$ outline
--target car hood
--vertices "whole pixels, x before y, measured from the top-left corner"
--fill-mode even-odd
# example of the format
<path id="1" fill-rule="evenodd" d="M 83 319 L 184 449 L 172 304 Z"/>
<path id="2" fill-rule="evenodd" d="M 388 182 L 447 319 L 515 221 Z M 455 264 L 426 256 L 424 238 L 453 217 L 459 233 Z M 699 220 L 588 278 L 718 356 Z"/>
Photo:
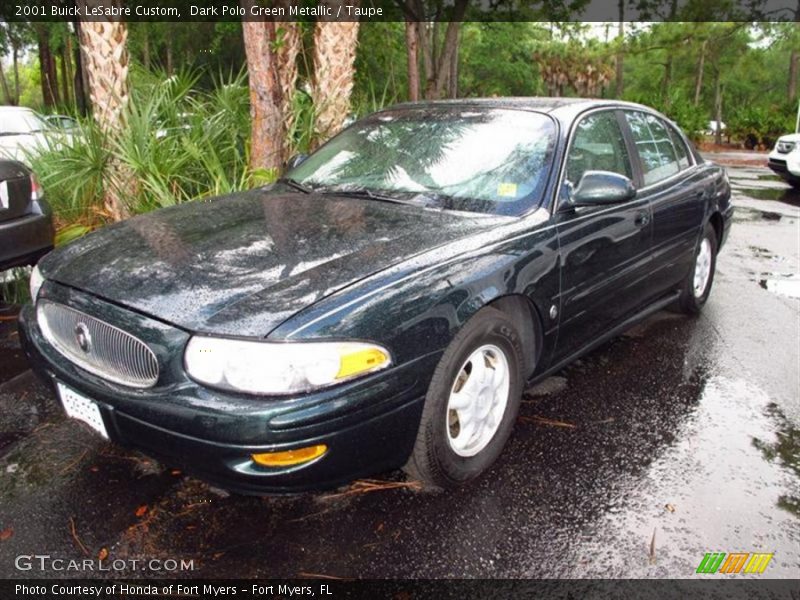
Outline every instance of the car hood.
<path id="1" fill-rule="evenodd" d="M 777 142 L 800 142 L 800 133 L 796 133 L 794 134 L 790 134 L 784 135 L 778 138 Z"/>
<path id="2" fill-rule="evenodd" d="M 193 202 L 143 215 L 103 228 L 49 254 L 39 265 L 44 277 L 84 291 L 186 329 L 220 334 L 264 336 L 293 314 L 340 289 L 403 260 L 492 225 L 499 218 L 440 211 L 363 199 L 259 189 L 206 201 Z"/>

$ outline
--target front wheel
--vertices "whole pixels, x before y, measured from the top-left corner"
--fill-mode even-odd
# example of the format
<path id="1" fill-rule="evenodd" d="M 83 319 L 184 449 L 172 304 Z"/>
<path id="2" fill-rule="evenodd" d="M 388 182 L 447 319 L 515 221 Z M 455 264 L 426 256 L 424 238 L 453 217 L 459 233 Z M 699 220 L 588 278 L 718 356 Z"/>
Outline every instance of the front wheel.
<path id="1" fill-rule="evenodd" d="M 682 312 L 693 315 L 698 314 L 707 300 L 711 290 L 715 272 L 718 244 L 715 230 L 711 225 L 707 224 L 699 241 L 695 254 L 694 265 L 684 282 L 678 304 Z"/>
<path id="2" fill-rule="evenodd" d="M 420 426 L 413 452 L 405 468 L 410 475 L 430 486 L 441 488 L 453 487 L 475 478 L 487 470 L 500 454 L 510 434 L 517 416 L 523 385 L 524 368 L 522 347 L 515 325 L 504 313 L 492 308 L 485 308 L 475 315 L 455 338 L 443 355 L 437 367 L 428 390 Z"/>

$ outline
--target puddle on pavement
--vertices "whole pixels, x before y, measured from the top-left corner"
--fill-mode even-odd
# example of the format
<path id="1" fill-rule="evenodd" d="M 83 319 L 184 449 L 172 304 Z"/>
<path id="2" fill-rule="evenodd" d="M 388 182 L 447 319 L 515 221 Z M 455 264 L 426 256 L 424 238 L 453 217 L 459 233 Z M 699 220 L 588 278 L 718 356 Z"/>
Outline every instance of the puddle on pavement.
<path id="1" fill-rule="evenodd" d="M 792 188 L 784 187 L 779 188 L 770 186 L 758 187 L 745 187 L 733 184 L 734 191 L 753 199 L 759 200 L 774 201 L 797 207 L 800 207 L 800 192 Z"/>
<path id="2" fill-rule="evenodd" d="M 775 404 L 770 404 L 765 412 L 770 415 L 777 426 L 774 442 L 766 442 L 757 437 L 753 437 L 753 445 L 760 451 L 766 461 L 780 466 L 784 469 L 793 473 L 796 479 L 800 479 L 800 431 L 792 425 Z M 795 493 L 790 492 L 781 494 L 777 500 L 778 507 L 800 517 L 800 491 L 795 489 Z"/>
<path id="3" fill-rule="evenodd" d="M 796 274 L 776 273 L 768 274 L 759 279 L 759 284 L 763 289 L 782 296 L 793 298 L 800 299 L 800 275 Z"/>
<path id="4" fill-rule="evenodd" d="M 737 206 L 734 213 L 734 221 L 745 222 L 750 222 L 762 220 L 765 221 L 778 222 L 782 220 L 784 216 L 779 213 L 768 211 L 764 211 L 747 207 Z"/>

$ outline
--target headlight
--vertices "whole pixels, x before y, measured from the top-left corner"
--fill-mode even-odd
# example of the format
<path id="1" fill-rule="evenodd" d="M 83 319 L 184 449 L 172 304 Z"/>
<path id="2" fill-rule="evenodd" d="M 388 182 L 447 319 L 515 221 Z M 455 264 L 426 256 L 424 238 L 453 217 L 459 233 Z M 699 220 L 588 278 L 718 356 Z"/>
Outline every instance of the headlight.
<path id="1" fill-rule="evenodd" d="M 44 282 L 44 279 L 37 265 L 32 270 L 30 276 L 29 284 L 30 288 L 31 300 L 35 304 L 40 288 Z"/>
<path id="2" fill-rule="evenodd" d="M 268 395 L 289 394 L 325 387 L 361 376 L 388 367 L 391 363 L 390 353 L 380 346 L 358 342 L 315 342 L 311 343 L 295 342 L 269 342 L 195 336 L 190 339 L 185 352 L 184 360 L 187 373 L 194 379 L 209 386 L 251 393 Z"/>

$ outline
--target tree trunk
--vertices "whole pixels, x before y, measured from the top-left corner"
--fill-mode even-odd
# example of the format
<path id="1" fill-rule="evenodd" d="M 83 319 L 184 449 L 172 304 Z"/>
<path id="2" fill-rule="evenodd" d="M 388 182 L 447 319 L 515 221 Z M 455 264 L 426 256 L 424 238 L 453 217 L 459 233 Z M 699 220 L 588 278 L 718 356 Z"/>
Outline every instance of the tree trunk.
<path id="1" fill-rule="evenodd" d="M 418 37 L 419 25 L 420 24 L 407 18 L 405 30 L 407 53 L 408 87 L 408 99 L 413 102 L 420 100 Z"/>
<path id="2" fill-rule="evenodd" d="M 39 64 L 40 69 L 42 97 L 45 107 L 50 108 L 54 107 L 56 103 L 55 90 L 52 79 L 52 68 L 51 51 L 49 41 L 49 31 L 46 25 L 42 23 L 36 23 L 35 27 L 37 35 Z"/>
<path id="3" fill-rule="evenodd" d="M 296 22 L 280 22 L 276 32 L 280 43 L 276 44 L 277 50 L 275 55 L 278 80 L 281 91 L 281 112 L 283 124 L 283 152 L 281 158 L 282 163 L 287 160 L 294 147 L 295 129 L 295 115 L 293 104 L 298 74 L 297 59 L 302 46 L 302 39 L 300 25 Z M 284 2 L 284 7 L 288 6 L 288 2 Z"/>
<path id="4" fill-rule="evenodd" d="M 662 90 L 661 92 L 662 98 L 665 108 L 669 108 L 671 103 L 671 98 L 669 92 L 671 82 L 673 67 L 673 58 L 671 54 L 669 54 L 664 65 L 665 69 L 662 84 Z"/>
<path id="5" fill-rule="evenodd" d="M 83 66 L 88 76 L 89 95 L 93 109 L 93 115 L 100 128 L 109 135 L 114 135 L 123 127 L 129 98 L 127 35 L 127 25 L 122 21 L 83 21 L 80 28 L 80 40 L 84 62 Z M 130 214 L 123 198 L 136 186 L 133 174 L 113 157 L 106 168 L 106 178 L 104 182 L 105 206 L 113 220 L 120 220 Z M 109 5 L 109 0 L 78 0 L 78 4 L 85 15 L 87 6 Z M 119 0 L 115 0 L 115 5 L 120 7 Z"/>
<path id="6" fill-rule="evenodd" d="M 12 51 L 13 70 L 14 78 L 14 94 L 13 105 L 18 105 L 20 97 L 20 89 L 19 66 L 19 48 L 15 46 Z"/>
<path id="7" fill-rule="evenodd" d="M 721 76 L 718 69 L 715 77 L 714 110 L 716 123 L 715 136 L 715 144 L 720 145 L 722 141 L 722 130 L 721 126 L 722 118 L 722 97 Z"/>
<path id="8" fill-rule="evenodd" d="M 800 54 L 796 47 L 791 50 L 789 70 L 788 91 L 788 97 L 791 102 L 797 99 L 798 76 L 798 72 L 800 64 Z"/>
<path id="9" fill-rule="evenodd" d="M 252 129 L 250 156 L 250 165 L 252 169 L 265 169 L 278 171 L 282 166 L 283 145 L 282 141 L 283 127 L 282 109 L 283 103 L 281 86 L 277 73 L 277 61 L 274 50 L 276 35 L 274 22 L 267 22 L 243 20 L 242 24 L 249 79 Z"/>
<path id="10" fill-rule="evenodd" d="M 0 82 L 4 94 L 5 104 L 12 104 L 10 92 L 3 68 L 2 63 L 2 59 L 0 59 Z"/>
<path id="11" fill-rule="evenodd" d="M 699 105 L 703 82 L 705 61 L 705 56 L 707 44 L 707 40 L 704 40 L 701 45 L 700 55 L 698 60 L 698 64 L 695 84 L 694 105 L 697 106 Z"/>
<path id="12" fill-rule="evenodd" d="M 75 66 L 75 70 L 73 80 L 73 85 L 75 100 L 75 105 L 79 115 L 84 116 L 88 115 L 88 110 L 85 91 L 88 86 L 86 79 L 86 73 L 83 67 L 83 62 L 81 46 L 80 42 L 81 38 L 81 30 L 80 21 L 76 20 L 73 24 L 76 36 L 79 42 L 74 48 L 73 53 Z"/>
<path id="13" fill-rule="evenodd" d="M 172 40 L 168 33 L 166 39 L 166 71 L 168 76 L 171 76 L 173 73 L 173 51 Z"/>
<path id="14" fill-rule="evenodd" d="M 50 84 L 52 87 L 52 94 L 55 106 L 60 105 L 60 98 L 57 63 L 57 54 L 51 46 L 50 48 L 48 66 L 48 76 Z"/>
<path id="15" fill-rule="evenodd" d="M 460 36 L 458 31 L 456 34 L 455 49 L 451 55 L 451 60 L 449 68 L 448 98 L 454 99 L 458 97 L 458 87 L 459 65 L 459 48 Z"/>
<path id="16" fill-rule="evenodd" d="M 421 48 L 423 57 L 423 79 L 425 83 L 424 95 L 427 99 L 429 96 L 429 89 L 436 87 L 432 82 L 434 77 L 435 65 L 433 56 L 432 37 L 433 27 L 431 23 L 419 23 L 418 30 L 419 47 Z"/>
<path id="17" fill-rule="evenodd" d="M 453 65 L 457 63 L 457 56 L 459 45 L 459 35 L 462 21 L 467 8 L 468 0 L 455 0 L 451 20 L 447 24 L 441 49 L 439 49 L 438 20 L 433 23 L 420 23 L 418 37 L 423 54 L 425 89 L 425 99 L 439 99 L 449 90 L 448 86 Z"/>
<path id="18" fill-rule="evenodd" d="M 619 20 L 618 23 L 618 41 L 620 48 L 617 53 L 615 62 L 616 74 L 615 94 L 618 99 L 622 98 L 624 91 L 624 51 L 621 49 L 624 42 L 624 18 L 625 14 L 624 7 L 624 0 L 619 0 L 618 5 Z"/>
<path id="19" fill-rule="evenodd" d="M 64 106 L 69 105 L 71 96 L 70 91 L 70 78 L 68 74 L 70 69 L 69 64 L 69 53 L 67 48 L 66 39 L 61 51 L 61 59 L 60 63 L 61 69 L 62 99 Z"/>
<path id="20" fill-rule="evenodd" d="M 142 29 L 143 33 L 143 65 L 146 70 L 149 70 L 151 63 L 150 50 L 149 29 L 146 24 Z"/>
<path id="21" fill-rule="evenodd" d="M 316 125 L 317 141 L 324 141 L 340 130 L 350 110 L 350 99 L 353 87 L 355 71 L 354 64 L 358 39 L 359 22 L 340 22 L 319 20 L 314 31 L 314 47 L 313 51 L 314 81 L 312 92 L 316 115 Z M 332 7 L 335 15 L 338 7 L 348 0 L 329 0 L 321 3 Z"/>

